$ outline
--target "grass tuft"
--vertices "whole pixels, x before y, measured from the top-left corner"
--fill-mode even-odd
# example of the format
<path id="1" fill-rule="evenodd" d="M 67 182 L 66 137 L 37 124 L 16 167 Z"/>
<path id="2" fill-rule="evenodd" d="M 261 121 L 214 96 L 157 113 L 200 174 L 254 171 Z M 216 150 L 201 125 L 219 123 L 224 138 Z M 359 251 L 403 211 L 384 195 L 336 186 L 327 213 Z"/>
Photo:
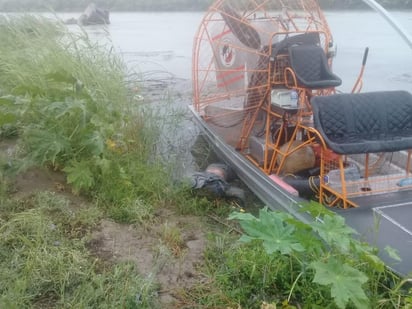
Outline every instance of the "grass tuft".
<path id="1" fill-rule="evenodd" d="M 7 221 L 3 222 L 0 229 L 0 275 L 2 279 L 0 283 L 0 308 L 22 308 L 35 306 L 65 307 L 134 308 L 138 307 L 151 308 L 155 303 L 155 292 L 156 286 L 147 282 L 139 274 L 134 264 L 122 263 L 115 265 L 106 265 L 89 254 L 85 245 L 88 233 L 95 225 L 101 216 L 101 212 L 95 207 L 83 208 L 73 208 L 68 200 L 52 193 L 42 192 L 32 197 L 29 202 L 31 207 L 25 210 L 10 215 Z"/>

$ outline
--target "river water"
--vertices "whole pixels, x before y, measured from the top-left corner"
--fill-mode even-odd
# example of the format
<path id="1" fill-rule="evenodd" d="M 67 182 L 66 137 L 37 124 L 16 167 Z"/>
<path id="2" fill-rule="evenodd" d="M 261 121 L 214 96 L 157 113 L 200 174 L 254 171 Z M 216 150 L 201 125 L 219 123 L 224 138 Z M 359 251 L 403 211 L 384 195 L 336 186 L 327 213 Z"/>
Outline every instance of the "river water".
<path id="1" fill-rule="evenodd" d="M 338 53 L 334 63 L 334 72 L 343 79 L 342 91 L 350 91 L 360 69 L 364 49 L 369 46 L 370 52 L 364 78 L 364 91 L 377 90 L 406 89 L 412 91 L 412 51 L 408 46 L 380 15 L 372 11 L 352 12 L 326 12 L 326 16 L 338 47 Z M 93 37 L 100 40 L 110 39 L 117 51 L 122 54 L 126 62 L 135 69 L 141 72 L 167 72 L 178 78 L 190 80 L 191 72 L 191 58 L 193 39 L 203 14 L 199 12 L 179 13 L 161 12 L 163 13 L 115 12 L 111 15 L 111 24 L 107 26 L 91 26 L 84 28 Z M 392 12 L 392 14 L 405 29 L 412 30 L 412 12 Z M 81 14 L 64 14 L 62 18 L 77 17 Z"/>
<path id="2" fill-rule="evenodd" d="M 150 81 L 161 82 L 163 86 L 162 91 L 168 91 L 172 89 L 176 95 L 174 99 L 183 106 L 191 102 L 191 68 L 193 39 L 203 14 L 199 12 L 169 13 L 113 12 L 111 16 L 111 24 L 107 26 L 91 26 L 84 28 L 91 38 L 113 45 L 116 51 L 123 57 L 129 68 L 141 74 L 142 78 Z M 364 49 L 369 46 L 370 51 L 364 77 L 364 84 L 363 91 L 404 89 L 412 92 L 412 51 L 409 47 L 381 16 L 372 11 L 352 12 L 326 12 L 326 16 L 338 47 L 338 51 L 334 63 L 334 71 L 344 81 L 340 89 L 345 92 L 350 91 L 357 78 L 361 66 Z M 169 140 L 165 142 L 173 147 L 174 153 L 182 145 L 193 145 L 196 141 L 195 137 L 198 133 L 195 127 L 187 123 L 183 131 L 177 134 L 179 141 Z M 183 172 L 189 173 L 198 166 L 187 151 L 183 150 L 177 156 L 184 159 L 179 163 Z M 393 15 L 405 29 L 412 29 L 412 12 L 392 12 Z M 59 14 L 63 20 L 72 17 L 78 17 L 80 13 L 73 14 Z"/>

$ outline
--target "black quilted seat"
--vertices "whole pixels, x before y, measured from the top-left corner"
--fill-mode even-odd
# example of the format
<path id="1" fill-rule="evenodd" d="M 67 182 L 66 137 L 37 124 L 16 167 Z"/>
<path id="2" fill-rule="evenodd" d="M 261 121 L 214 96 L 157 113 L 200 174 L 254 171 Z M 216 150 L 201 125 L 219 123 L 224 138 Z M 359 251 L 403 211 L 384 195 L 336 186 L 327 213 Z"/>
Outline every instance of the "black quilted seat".
<path id="1" fill-rule="evenodd" d="M 312 89 L 320 89 L 341 86 L 342 80 L 332 72 L 329 67 L 324 50 L 320 46 L 308 44 L 310 45 L 303 44 L 303 45 L 290 46 L 289 51 L 290 65 L 294 72 L 299 86 L 301 86 Z"/>
<path id="2" fill-rule="evenodd" d="M 339 94 L 328 96 L 321 96 L 313 97 L 311 101 L 314 121 L 314 125 L 324 139 L 330 149 L 339 154 L 353 154 L 366 153 L 389 152 L 412 149 L 412 96 L 409 92 L 403 91 L 384 91 L 355 94 Z"/>

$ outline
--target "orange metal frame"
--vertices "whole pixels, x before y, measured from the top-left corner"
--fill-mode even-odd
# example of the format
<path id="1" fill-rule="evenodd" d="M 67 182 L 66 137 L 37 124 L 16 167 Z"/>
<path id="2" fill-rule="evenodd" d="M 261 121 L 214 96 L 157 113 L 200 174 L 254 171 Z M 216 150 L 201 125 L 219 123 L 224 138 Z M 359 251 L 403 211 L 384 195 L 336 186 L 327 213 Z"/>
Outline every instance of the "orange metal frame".
<path id="1" fill-rule="evenodd" d="M 279 54 L 273 61 L 269 62 L 267 72 L 268 76 L 264 94 L 254 110 L 250 111 L 244 122 L 240 138 L 237 147 L 241 151 L 245 151 L 248 147 L 247 142 L 260 112 L 266 113 L 265 150 L 263 164 L 260 168 L 267 174 L 275 173 L 280 174 L 283 166 L 288 157 L 295 152 L 300 149 L 316 142 L 316 139 L 320 137 L 316 130 L 312 128 L 310 119 L 312 114 L 310 103 L 310 98 L 315 95 L 328 95 L 336 91 L 332 89 L 313 90 L 298 86 L 295 74 L 289 64 L 288 55 L 284 54 Z M 295 90 L 298 94 L 299 107 L 296 115 L 289 114 L 287 111 L 283 114 L 279 114 L 271 109 L 270 94 L 272 88 L 283 87 L 288 89 Z M 283 132 L 289 124 L 296 128 L 287 142 L 286 151 L 280 149 L 281 133 L 275 141 L 271 140 L 270 124 L 272 120 L 276 120 L 281 123 L 279 131 Z M 330 38 L 329 29 L 318 31 L 320 37 L 324 37 L 327 42 Z M 303 134 L 306 138 L 299 146 L 294 146 L 293 143 L 298 137 L 302 138 Z M 276 42 L 276 37 L 283 36 L 290 33 L 277 32 L 272 36 L 272 40 Z M 247 157 L 259 166 L 255 160 L 250 156 Z M 280 162 L 277 166 L 276 162 L 279 156 L 281 157 Z M 271 54 L 273 48 L 270 48 L 268 54 Z M 298 31 L 293 34 L 303 33 Z"/>
<path id="2" fill-rule="evenodd" d="M 272 54 L 272 43 L 280 41 L 283 36 L 313 32 L 319 33 L 321 44 L 327 54 L 332 37 L 326 21 L 315 0 L 306 0 L 301 2 L 301 9 L 311 12 L 305 18 L 306 26 L 301 26 L 298 14 L 293 14 L 284 6 L 286 19 L 273 19 L 265 9 L 268 4 L 277 2 L 283 4 L 282 0 L 276 1 L 263 1 L 260 5 L 253 0 L 241 17 L 235 18 L 239 25 L 250 27 L 249 19 L 258 11 L 263 12 L 263 16 L 272 22 L 277 24 L 277 31 L 273 33 L 263 33 L 269 36 L 269 42 L 265 42 L 268 48 L 251 51 L 248 47 L 235 45 L 224 40 L 225 35 L 231 32 L 227 25 L 223 25 L 217 34 L 212 34 L 208 26 L 211 22 L 223 23 L 222 16 L 226 13 L 223 7 L 228 1 L 221 0 L 214 3 L 206 14 L 201 24 L 194 42 L 193 53 L 193 69 L 192 76 L 193 82 L 194 108 L 201 114 L 207 106 L 241 94 L 245 90 L 245 98 L 251 93 L 258 93 L 258 101 L 245 107 L 243 124 L 237 145 L 237 149 L 242 152 L 257 166 L 267 174 L 281 174 L 286 161 L 291 155 L 302 148 L 319 144 L 321 145 L 319 202 L 332 206 L 342 205 L 344 208 L 356 205 L 348 199 L 351 193 L 346 190 L 346 181 L 344 176 L 345 156 L 340 156 L 336 162 L 341 174 L 342 190 L 337 190 L 331 187 L 325 180 L 329 167 L 330 162 L 328 154 L 330 153 L 323 139 L 311 123 L 312 115 L 310 100 L 313 96 L 334 94 L 335 89 L 310 89 L 302 87 L 298 84 L 294 71 L 290 66 L 287 53 L 276 55 L 275 59 L 270 59 Z M 216 49 L 224 45 L 233 48 L 239 53 L 243 52 L 252 54 L 260 59 L 268 59 L 266 66 L 250 69 L 245 66 L 237 66 L 233 68 L 217 68 L 214 62 L 219 56 Z M 209 96 L 208 83 L 214 77 L 229 77 L 242 71 L 246 74 L 233 77 L 237 81 L 242 78 L 246 78 L 247 74 L 259 73 L 265 77 L 254 84 L 249 84 L 246 89 L 228 90 L 228 81 L 216 85 L 219 91 Z M 260 114 L 264 114 L 265 128 L 264 134 L 265 146 L 263 158 L 263 164 L 259 164 L 256 160 L 247 153 L 249 138 L 253 129 L 258 122 Z M 271 102 L 271 91 L 278 88 L 285 88 L 297 91 L 298 95 L 298 107 L 296 111 L 292 112 L 286 110 L 282 112 L 273 109 Z M 360 91 L 362 84 L 362 77 L 364 66 L 361 71 L 353 91 Z M 279 124 L 278 132 L 273 139 L 271 128 L 272 121 Z M 206 41 L 210 44 L 209 51 L 210 55 L 204 57 L 202 48 Z M 287 136 L 286 141 L 282 140 L 290 127 L 294 129 L 290 136 Z M 215 117 L 222 117 L 231 113 L 227 111 Z M 368 179 L 370 170 L 366 169 L 364 177 Z M 298 146 L 294 141 L 300 141 Z M 407 158 L 410 159 L 410 151 Z"/>
<path id="3" fill-rule="evenodd" d="M 377 174 L 374 175 L 370 168 L 369 159 L 370 154 L 367 153 L 363 154 L 365 157 L 364 171 L 361 179 L 345 179 L 345 170 L 348 158 L 346 155 L 339 155 L 337 160 L 335 159 L 331 160 L 327 147 L 322 147 L 321 155 L 320 178 L 320 186 L 319 199 L 320 203 L 330 206 L 338 206 L 344 208 L 353 207 L 357 207 L 357 204 L 351 200 L 351 198 L 369 195 L 373 190 L 373 194 L 385 193 L 405 189 L 411 189 L 412 185 L 399 186 L 399 181 L 411 177 L 411 162 L 412 150 L 408 150 L 403 169 L 398 171 L 385 173 L 383 175 Z M 340 186 L 334 187 L 328 183 L 327 178 L 328 172 L 333 169 L 338 169 L 340 177 Z"/>

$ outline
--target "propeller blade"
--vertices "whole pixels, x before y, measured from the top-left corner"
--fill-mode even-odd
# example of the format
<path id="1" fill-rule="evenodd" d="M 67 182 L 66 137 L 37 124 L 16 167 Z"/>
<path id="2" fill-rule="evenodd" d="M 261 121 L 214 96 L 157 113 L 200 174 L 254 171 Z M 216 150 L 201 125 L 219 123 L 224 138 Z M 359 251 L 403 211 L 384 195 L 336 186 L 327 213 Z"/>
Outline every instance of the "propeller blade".
<path id="1" fill-rule="evenodd" d="M 235 10 L 228 5 L 222 6 L 222 11 L 221 15 L 232 32 L 236 37 L 242 43 L 246 46 L 253 49 L 260 49 L 261 45 L 260 37 L 257 31 L 252 27 L 248 21 L 243 19 Z"/>

